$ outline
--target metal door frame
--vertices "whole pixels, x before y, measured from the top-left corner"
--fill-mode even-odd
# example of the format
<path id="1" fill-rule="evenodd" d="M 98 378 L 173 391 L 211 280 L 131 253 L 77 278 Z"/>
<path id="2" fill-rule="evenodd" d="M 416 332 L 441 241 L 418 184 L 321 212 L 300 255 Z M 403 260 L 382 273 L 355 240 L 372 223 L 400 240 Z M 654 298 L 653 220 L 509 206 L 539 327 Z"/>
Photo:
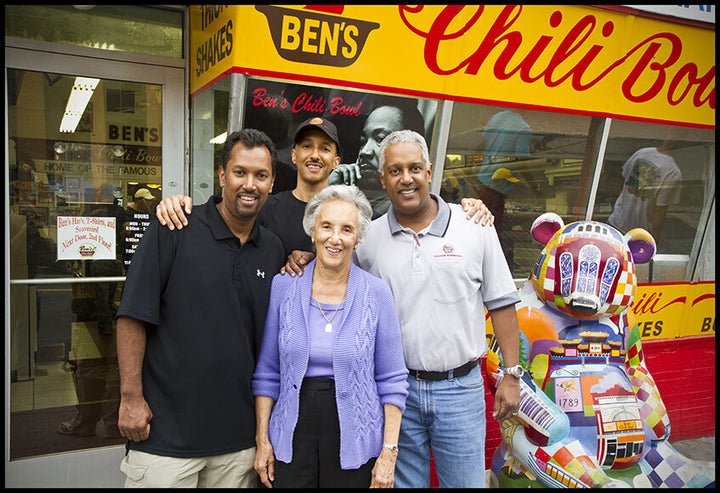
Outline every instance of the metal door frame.
<path id="1" fill-rule="evenodd" d="M 163 86 L 162 177 L 163 196 L 187 192 L 186 180 L 188 165 L 188 88 L 185 60 L 165 57 L 156 57 L 71 46 L 6 37 L 4 82 L 7 89 L 7 68 L 104 78 L 120 79 L 140 83 L 158 84 Z M 5 487 L 123 487 L 125 477 L 118 467 L 125 452 L 124 445 L 68 452 L 33 458 L 10 461 L 10 390 L 11 386 L 10 357 L 10 281 L 9 277 L 10 253 L 7 247 L 4 254 L 5 280 L 5 424 Z M 9 214 L 9 150 L 5 145 L 4 214 Z M 5 90 L 5 142 L 8 142 L 7 94 Z M 46 283 L 72 283 L 72 278 L 45 279 Z M 9 241 L 9 221 L 6 217 L 4 232 L 7 246 Z"/>

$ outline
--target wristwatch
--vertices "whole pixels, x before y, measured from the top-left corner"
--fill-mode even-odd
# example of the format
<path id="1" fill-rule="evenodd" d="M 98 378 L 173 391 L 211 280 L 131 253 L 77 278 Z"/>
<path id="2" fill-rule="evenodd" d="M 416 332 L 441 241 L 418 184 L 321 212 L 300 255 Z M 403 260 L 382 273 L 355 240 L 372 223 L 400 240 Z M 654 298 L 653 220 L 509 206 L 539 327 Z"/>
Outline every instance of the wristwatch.
<path id="1" fill-rule="evenodd" d="M 525 372 L 524 368 L 520 365 L 519 364 L 505 369 L 505 373 L 510 375 L 518 379 L 522 378 Z"/>
<path id="2" fill-rule="evenodd" d="M 385 443 L 384 445 L 383 443 L 383 448 L 385 448 L 389 450 L 394 454 L 392 455 L 397 455 L 399 450 L 397 444 L 389 444 Z"/>

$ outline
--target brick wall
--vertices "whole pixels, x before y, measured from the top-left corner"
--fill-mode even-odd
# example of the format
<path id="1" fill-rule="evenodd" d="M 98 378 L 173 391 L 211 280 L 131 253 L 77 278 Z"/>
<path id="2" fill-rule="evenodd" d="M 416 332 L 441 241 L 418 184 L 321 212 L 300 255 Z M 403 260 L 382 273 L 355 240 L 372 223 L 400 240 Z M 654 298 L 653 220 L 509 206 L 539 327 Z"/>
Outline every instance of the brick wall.
<path id="1" fill-rule="evenodd" d="M 671 428 L 670 442 L 711 436 L 715 436 L 716 414 L 716 381 L 715 336 L 704 336 L 668 340 L 650 341 L 643 343 L 646 365 L 654 379 L 669 415 Z"/>

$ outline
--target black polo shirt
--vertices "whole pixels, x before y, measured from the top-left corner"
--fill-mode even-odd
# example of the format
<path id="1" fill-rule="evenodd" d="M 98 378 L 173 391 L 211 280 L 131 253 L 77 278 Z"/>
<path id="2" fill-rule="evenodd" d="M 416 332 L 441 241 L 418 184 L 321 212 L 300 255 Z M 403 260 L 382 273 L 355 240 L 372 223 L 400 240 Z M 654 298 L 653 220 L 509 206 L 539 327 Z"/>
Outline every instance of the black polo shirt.
<path id="1" fill-rule="evenodd" d="M 149 440 L 129 443 L 129 448 L 163 456 L 194 457 L 217 455 L 245 449 L 255 445 L 255 417 L 251 381 L 263 332 L 272 279 L 285 262 L 282 244 L 275 234 L 256 223 L 246 243 L 241 245 L 222 219 L 216 207 L 219 197 L 212 197 L 207 203 L 195 208 L 186 228 L 171 231 L 154 220 L 144 233 L 128 271 L 122 299 L 117 315 L 133 317 L 146 323 L 147 344 L 143 366 L 143 393 L 153 413 Z"/>

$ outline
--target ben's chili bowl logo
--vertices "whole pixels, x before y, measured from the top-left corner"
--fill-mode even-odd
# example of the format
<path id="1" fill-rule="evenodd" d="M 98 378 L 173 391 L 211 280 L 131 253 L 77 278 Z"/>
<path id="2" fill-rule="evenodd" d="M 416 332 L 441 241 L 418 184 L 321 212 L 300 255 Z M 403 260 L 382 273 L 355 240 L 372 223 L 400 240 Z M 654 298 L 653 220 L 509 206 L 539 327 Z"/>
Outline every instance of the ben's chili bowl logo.
<path id="1" fill-rule="evenodd" d="M 343 6 L 316 6 L 311 10 L 305 9 L 299 10 L 267 5 L 255 5 L 256 10 L 265 15 L 275 48 L 281 57 L 290 61 L 339 67 L 345 67 L 353 64 L 362 51 L 370 33 L 379 27 L 379 23 L 341 17 L 335 14 L 342 14 Z"/>
<path id="2" fill-rule="evenodd" d="M 94 256 L 96 252 L 96 248 L 94 245 L 90 244 L 84 244 L 79 246 L 78 251 L 81 257 L 88 258 L 90 258 Z"/>
<path id="3" fill-rule="evenodd" d="M 458 259 L 463 257 L 462 252 L 456 252 L 455 248 L 451 243 L 446 243 L 442 245 L 442 252 L 437 252 L 439 253 L 434 254 L 434 259 L 441 261 L 447 260 Z"/>

